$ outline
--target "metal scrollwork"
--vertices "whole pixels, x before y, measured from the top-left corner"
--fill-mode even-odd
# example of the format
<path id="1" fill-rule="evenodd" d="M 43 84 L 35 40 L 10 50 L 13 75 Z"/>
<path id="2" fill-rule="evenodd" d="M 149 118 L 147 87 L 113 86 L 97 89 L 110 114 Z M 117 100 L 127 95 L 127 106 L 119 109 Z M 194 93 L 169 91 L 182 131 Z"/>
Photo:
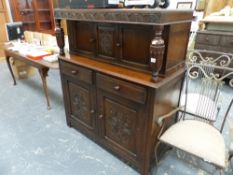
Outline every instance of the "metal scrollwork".
<path id="1" fill-rule="evenodd" d="M 188 72 L 187 70 L 188 75 L 191 79 L 195 79 L 200 78 L 202 74 L 203 74 L 205 78 L 210 78 L 210 77 L 203 68 L 204 67 L 192 65 L 189 67 L 188 68 Z"/>
<path id="2" fill-rule="evenodd" d="M 188 60 L 189 62 L 194 63 L 200 61 L 205 62 L 203 63 L 208 63 L 218 65 L 224 67 L 225 67 L 229 66 L 233 58 L 233 56 L 232 54 L 222 53 L 221 54 L 221 55 L 215 58 L 213 57 L 215 56 L 203 56 L 203 54 L 213 55 L 216 54 L 220 54 L 219 52 L 204 51 L 198 50 L 191 50 L 190 52 L 189 50 Z"/>
<path id="3" fill-rule="evenodd" d="M 226 79 L 230 80 L 229 81 L 229 86 L 233 87 L 233 69 L 231 65 L 231 63 L 233 59 L 233 54 L 224 53 L 220 52 L 215 52 L 203 50 L 192 50 L 190 51 L 189 52 L 187 62 L 186 62 L 188 78 L 189 77 L 192 79 L 204 78 L 208 80 L 214 81 L 219 83 L 224 81 Z"/>
<path id="4" fill-rule="evenodd" d="M 191 79 L 195 79 L 203 77 L 204 78 L 218 82 L 222 82 L 224 79 L 229 78 L 229 84 L 232 88 L 233 86 L 233 69 L 228 73 L 222 73 L 221 74 L 221 70 L 218 67 L 218 71 L 220 71 L 220 72 L 214 73 L 215 72 L 210 72 L 206 71 L 205 67 L 207 67 L 211 68 L 215 66 L 205 65 L 198 64 L 198 65 L 189 64 L 187 72 L 188 75 Z M 223 72 L 225 71 L 223 70 L 222 70 Z"/>
<path id="5" fill-rule="evenodd" d="M 233 86 L 233 78 L 229 81 L 229 84 L 232 88 Z"/>

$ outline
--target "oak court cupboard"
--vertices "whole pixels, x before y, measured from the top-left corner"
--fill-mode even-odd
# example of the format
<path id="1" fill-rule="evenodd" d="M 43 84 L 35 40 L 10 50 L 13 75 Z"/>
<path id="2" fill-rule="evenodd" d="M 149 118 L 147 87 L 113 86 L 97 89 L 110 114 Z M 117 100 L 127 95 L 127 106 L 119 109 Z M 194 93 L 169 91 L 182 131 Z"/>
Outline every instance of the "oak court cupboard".
<path id="1" fill-rule="evenodd" d="M 154 146 L 156 142 L 156 137 L 160 129 L 156 123 L 157 117 L 167 112 L 172 108 L 177 107 L 184 73 L 184 63 L 192 15 L 192 11 L 187 11 L 148 9 L 79 9 L 57 8 L 54 13 L 57 24 L 56 36 L 60 51 L 59 60 L 67 123 L 71 127 L 75 128 L 112 153 L 133 167 L 144 175 L 149 174 L 154 158 Z M 64 51 L 64 33 L 60 25 L 61 18 L 67 20 L 68 33 L 70 52 L 65 54 Z"/>

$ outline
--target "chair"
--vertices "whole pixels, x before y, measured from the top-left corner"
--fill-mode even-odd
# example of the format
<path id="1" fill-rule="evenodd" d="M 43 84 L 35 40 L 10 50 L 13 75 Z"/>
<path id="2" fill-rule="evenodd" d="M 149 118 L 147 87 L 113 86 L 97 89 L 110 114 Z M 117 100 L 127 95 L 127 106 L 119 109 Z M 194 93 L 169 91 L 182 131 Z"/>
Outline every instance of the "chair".
<path id="1" fill-rule="evenodd" d="M 226 120 L 230 113 L 231 107 L 233 103 L 233 98 L 225 110 L 222 106 L 222 102 L 221 91 L 226 80 L 229 79 L 229 85 L 233 88 L 233 70 L 232 63 L 233 55 L 220 52 L 216 52 L 203 50 L 191 50 L 189 53 L 186 63 L 187 70 L 180 99 L 179 107 L 158 118 L 157 123 L 161 128 L 158 138 L 158 143 L 155 150 L 156 152 L 160 143 L 164 143 L 202 159 L 207 162 L 215 166 L 220 171 L 225 168 L 228 156 L 226 154 L 226 147 L 222 133 Z M 165 130 L 166 126 L 166 120 L 175 114 L 177 114 L 177 122 Z M 215 125 L 220 122 L 220 127 Z M 223 113 L 225 117 L 221 117 Z"/>

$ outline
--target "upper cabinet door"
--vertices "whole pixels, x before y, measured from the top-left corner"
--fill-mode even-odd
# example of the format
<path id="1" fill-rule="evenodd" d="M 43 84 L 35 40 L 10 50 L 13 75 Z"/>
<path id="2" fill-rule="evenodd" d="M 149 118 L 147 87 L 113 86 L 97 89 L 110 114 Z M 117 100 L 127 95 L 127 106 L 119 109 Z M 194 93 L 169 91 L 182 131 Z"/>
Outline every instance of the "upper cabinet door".
<path id="1" fill-rule="evenodd" d="M 153 36 L 153 27 L 149 26 L 138 26 L 126 25 L 122 25 L 120 31 L 122 46 L 121 61 L 127 64 L 135 65 L 135 67 L 141 68 L 148 69 L 149 65 L 150 55 L 150 41 L 152 40 Z"/>
<path id="2" fill-rule="evenodd" d="M 68 31 L 70 40 L 68 41 L 72 42 L 70 44 L 71 51 L 77 52 L 81 54 L 91 55 L 91 56 L 95 55 L 96 49 L 96 30 L 95 24 L 85 22 L 69 21 L 68 22 Z"/>
<path id="3" fill-rule="evenodd" d="M 97 27 L 97 48 L 98 46 L 97 52 L 97 56 L 100 57 L 107 59 L 117 59 L 118 56 L 119 58 L 119 51 L 121 47 L 121 43 L 119 42 L 119 38 L 118 34 L 117 25 L 111 24 L 99 24 Z"/>

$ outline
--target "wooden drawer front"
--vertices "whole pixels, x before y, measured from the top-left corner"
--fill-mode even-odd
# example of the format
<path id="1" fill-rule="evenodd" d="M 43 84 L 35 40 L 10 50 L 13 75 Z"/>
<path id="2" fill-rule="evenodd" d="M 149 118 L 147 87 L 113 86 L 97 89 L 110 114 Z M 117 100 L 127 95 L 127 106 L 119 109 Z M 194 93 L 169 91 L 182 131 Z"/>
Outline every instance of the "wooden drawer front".
<path id="1" fill-rule="evenodd" d="M 195 45 L 195 49 L 206 50 L 218 51 L 218 47 L 216 46 L 207 45 L 203 44 L 196 43 Z"/>
<path id="2" fill-rule="evenodd" d="M 92 78 L 92 74 L 93 72 L 91 70 L 75 65 L 61 61 L 60 64 L 60 66 L 61 72 L 76 79 L 87 83 L 92 84 L 93 80 Z"/>
<path id="3" fill-rule="evenodd" d="M 228 53 L 233 53 L 233 45 L 232 48 L 228 47 L 225 47 L 221 46 L 217 48 L 216 51 L 218 51 Z"/>
<path id="4" fill-rule="evenodd" d="M 121 80 L 97 73 L 96 79 L 97 81 L 97 87 L 104 90 L 118 95 L 131 100 L 144 104 L 146 100 L 146 88 L 142 87 L 138 85 Z"/>
<path id="5" fill-rule="evenodd" d="M 233 46 L 233 36 L 222 36 L 220 40 L 220 46 L 228 47 L 232 48 Z"/>
<path id="6" fill-rule="evenodd" d="M 220 37 L 221 36 L 215 35 L 201 34 L 197 34 L 196 42 L 199 43 L 214 45 L 217 45 L 219 43 Z"/>

